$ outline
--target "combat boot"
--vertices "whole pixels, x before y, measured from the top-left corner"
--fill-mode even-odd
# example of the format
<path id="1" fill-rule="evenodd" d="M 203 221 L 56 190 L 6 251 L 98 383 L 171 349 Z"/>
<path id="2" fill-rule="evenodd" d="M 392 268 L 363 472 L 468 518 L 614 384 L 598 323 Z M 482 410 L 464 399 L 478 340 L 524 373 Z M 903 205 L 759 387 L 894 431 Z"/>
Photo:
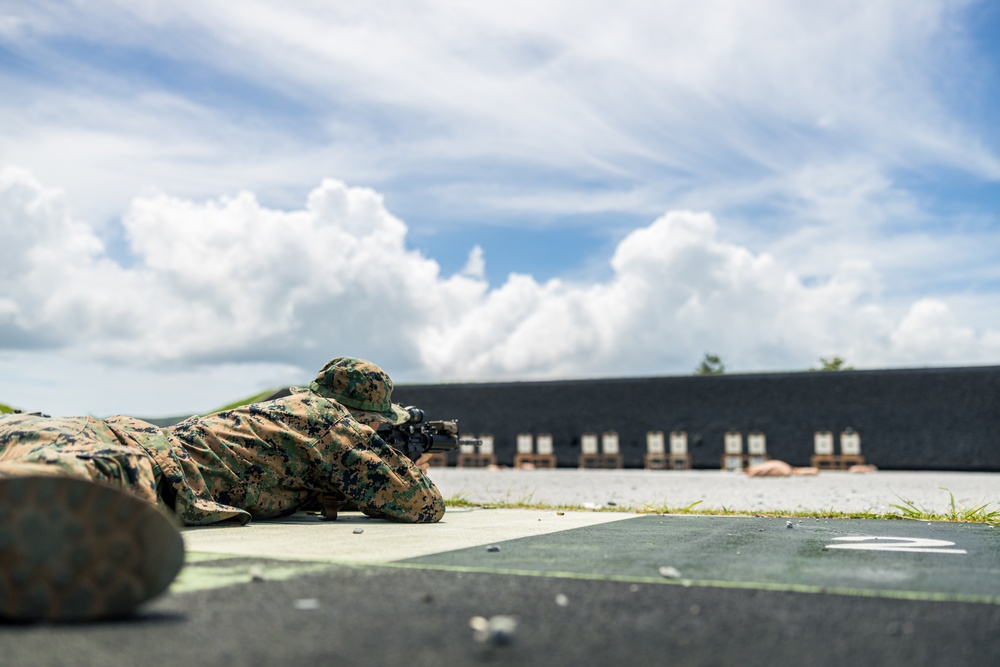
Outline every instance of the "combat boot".
<path id="1" fill-rule="evenodd" d="M 86 480 L 61 476 L 37 475 L 0 477 L 0 618 L 12 621 L 85 621 L 126 616 L 142 603 L 162 593 L 178 573 L 184 561 L 184 546 L 175 519 L 151 504 L 121 490 Z"/>

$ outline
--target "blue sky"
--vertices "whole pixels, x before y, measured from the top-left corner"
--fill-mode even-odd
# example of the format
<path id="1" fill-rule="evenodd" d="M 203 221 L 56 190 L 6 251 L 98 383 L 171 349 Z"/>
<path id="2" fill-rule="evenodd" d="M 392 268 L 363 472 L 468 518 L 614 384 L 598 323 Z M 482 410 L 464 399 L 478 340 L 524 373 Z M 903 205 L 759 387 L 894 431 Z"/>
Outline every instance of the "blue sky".
<path id="1" fill-rule="evenodd" d="M 1000 3 L 992 1 L 745 2 L 514 2 L 495 7 L 451 2 L 248 2 L 0 2 L 0 229 L 8 240 L 0 279 L 0 401 L 62 413 L 170 413 L 199 410 L 269 385 L 306 380 L 329 356 L 367 355 L 404 382 L 689 374 L 706 351 L 721 354 L 732 371 L 805 369 L 834 354 L 864 368 L 1000 363 L 1000 104 Z"/>

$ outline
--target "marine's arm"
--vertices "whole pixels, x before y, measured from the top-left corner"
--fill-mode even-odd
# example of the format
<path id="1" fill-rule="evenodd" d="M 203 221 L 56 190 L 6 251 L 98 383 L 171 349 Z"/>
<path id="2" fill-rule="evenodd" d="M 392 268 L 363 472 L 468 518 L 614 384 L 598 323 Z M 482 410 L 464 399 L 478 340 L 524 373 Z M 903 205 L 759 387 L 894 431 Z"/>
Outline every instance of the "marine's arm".
<path id="1" fill-rule="evenodd" d="M 343 419 L 325 435 L 321 448 L 327 452 L 326 479 L 336 486 L 330 492 L 340 491 L 356 504 L 360 510 L 369 515 L 394 521 L 413 523 L 429 523 L 441 520 L 445 510 L 443 498 L 434 484 L 415 463 L 389 446 L 370 429 L 351 419 Z"/>

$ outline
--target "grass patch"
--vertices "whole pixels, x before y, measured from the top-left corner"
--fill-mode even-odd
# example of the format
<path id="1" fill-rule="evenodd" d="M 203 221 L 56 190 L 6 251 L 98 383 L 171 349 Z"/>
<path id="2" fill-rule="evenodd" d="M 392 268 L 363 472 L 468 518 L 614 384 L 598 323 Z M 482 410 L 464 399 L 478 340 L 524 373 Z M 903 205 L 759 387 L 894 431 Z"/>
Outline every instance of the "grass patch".
<path id="1" fill-rule="evenodd" d="M 467 500 L 471 494 L 467 492 L 462 492 L 444 500 L 446 505 L 446 506 L 464 508 L 469 508 L 480 507 L 480 504 Z"/>
<path id="2" fill-rule="evenodd" d="M 668 514 L 696 514 L 700 511 L 695 509 L 697 505 L 701 504 L 703 500 L 698 500 L 686 506 L 678 508 L 669 508 L 666 504 L 658 505 L 644 504 L 641 510 L 645 513 Z M 722 513 L 728 513 L 727 510 Z"/>
<path id="3" fill-rule="evenodd" d="M 701 500 L 682 506 L 672 506 L 665 504 L 645 504 L 641 506 L 576 504 L 554 504 L 531 501 L 533 494 L 512 501 L 508 498 L 502 501 L 476 502 L 469 500 L 471 493 L 462 493 L 445 500 L 445 505 L 451 507 L 491 509 L 526 509 L 560 511 L 620 512 L 663 515 L 738 516 L 780 518 L 845 519 L 906 520 L 982 523 L 1000 527 L 1000 508 L 991 511 L 992 502 L 975 507 L 959 506 L 950 492 L 951 498 L 951 509 L 943 514 L 927 510 L 909 501 L 903 501 L 898 505 L 891 505 L 894 511 L 883 512 L 869 511 L 846 512 L 832 509 L 816 511 L 785 511 L 735 510 L 727 508 L 700 508 Z"/>
<path id="4" fill-rule="evenodd" d="M 899 511 L 902 518 L 916 520 L 935 521 L 944 521 L 964 523 L 984 523 L 995 526 L 1000 526 L 1000 508 L 990 509 L 995 503 L 988 502 L 981 505 L 970 507 L 956 502 L 954 495 L 948 488 L 940 487 L 949 494 L 950 504 L 949 510 L 944 513 L 937 513 L 926 509 L 914 502 L 900 498 L 900 503 L 890 506 Z"/>
<path id="5" fill-rule="evenodd" d="M 6 404 L 0 403 L 0 414 L 13 413 L 16 409 Z"/>

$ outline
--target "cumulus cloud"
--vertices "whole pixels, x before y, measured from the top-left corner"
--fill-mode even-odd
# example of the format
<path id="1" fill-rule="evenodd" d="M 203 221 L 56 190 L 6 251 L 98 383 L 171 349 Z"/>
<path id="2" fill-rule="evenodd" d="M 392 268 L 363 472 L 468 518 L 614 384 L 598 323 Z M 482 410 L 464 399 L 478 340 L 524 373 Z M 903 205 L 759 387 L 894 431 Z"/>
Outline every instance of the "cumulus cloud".
<path id="1" fill-rule="evenodd" d="M 923 298 L 913 304 L 891 334 L 891 351 L 894 359 L 906 363 L 920 363 L 928 359 L 961 363 L 973 362 L 985 355 L 995 361 L 1000 355 L 1000 332 L 991 330 L 981 334 L 957 321 L 947 303 L 935 298 Z"/>
<path id="2" fill-rule="evenodd" d="M 61 191 L 42 187 L 28 171 L 6 167 L 0 173 L 0 236 L 5 240 L 0 246 L 0 337 L 4 347 L 49 347 L 67 344 L 95 333 L 91 328 L 106 323 L 106 287 L 116 283 L 122 274 L 121 267 L 107 260 L 103 244 L 89 226 L 69 217 Z"/>
<path id="3" fill-rule="evenodd" d="M 618 246 L 611 261 L 614 277 L 603 284 L 570 284 L 556 279 L 540 285 L 529 276 L 512 276 L 504 285 L 490 292 L 464 320 L 438 332 L 427 352 L 444 358 L 454 353 L 472 376 L 629 375 L 687 371 L 705 350 L 722 351 L 744 369 L 803 368 L 821 354 L 831 350 L 858 359 L 876 361 L 893 326 L 884 309 L 871 303 L 879 288 L 878 276 L 869 264 L 847 262 L 824 283 L 809 286 L 771 257 L 719 239 L 718 225 L 710 214 L 676 210 L 629 234 Z"/>
<path id="4" fill-rule="evenodd" d="M 0 351 L 33 348 L 73 349 L 93 359 L 131 365 L 184 367 L 240 363 L 270 363 L 312 369 L 330 356 L 347 353 L 373 358 L 403 377 L 422 380 L 632 375 L 690 371 L 706 350 L 722 353 L 736 370 L 806 368 L 821 355 L 840 354 L 859 366 L 997 361 L 999 334 L 975 330 L 956 321 L 944 300 L 918 300 L 899 318 L 882 302 L 877 268 L 867 261 L 844 262 L 826 279 L 810 282 L 771 256 L 726 240 L 715 217 L 705 212 L 671 211 L 622 238 L 610 260 L 612 276 L 603 282 L 575 282 L 513 274 L 496 287 L 485 282 L 483 249 L 474 247 L 462 272 L 443 276 L 437 262 L 407 247 L 407 225 L 388 210 L 378 192 L 328 179 L 316 186 L 301 209 L 286 211 L 264 207 L 251 192 L 200 202 L 160 194 L 135 198 L 121 222 L 135 262 L 126 267 L 112 260 L 94 230 L 68 213 L 62 193 L 42 186 L 27 171 L 9 168 L 0 172 L 0 329 Z"/>
<path id="5" fill-rule="evenodd" d="M 70 217 L 58 192 L 45 189 L 23 170 L 5 169 L 0 184 L 0 230 L 11 242 L 4 245 L 3 347 L 20 347 L 35 336 L 52 338 L 51 344 L 86 346 L 94 356 L 122 362 L 147 364 L 269 360 L 313 364 L 334 350 L 353 349 L 406 367 L 418 364 L 416 344 L 428 323 L 455 318 L 466 299 L 484 289 L 480 277 L 442 277 L 437 263 L 405 247 L 406 226 L 386 210 L 378 193 L 327 179 L 312 191 L 302 210 L 287 212 L 264 208 L 250 192 L 200 203 L 162 195 L 136 198 L 122 219 L 125 236 L 136 261 L 128 269 L 110 260 L 93 230 Z"/>

